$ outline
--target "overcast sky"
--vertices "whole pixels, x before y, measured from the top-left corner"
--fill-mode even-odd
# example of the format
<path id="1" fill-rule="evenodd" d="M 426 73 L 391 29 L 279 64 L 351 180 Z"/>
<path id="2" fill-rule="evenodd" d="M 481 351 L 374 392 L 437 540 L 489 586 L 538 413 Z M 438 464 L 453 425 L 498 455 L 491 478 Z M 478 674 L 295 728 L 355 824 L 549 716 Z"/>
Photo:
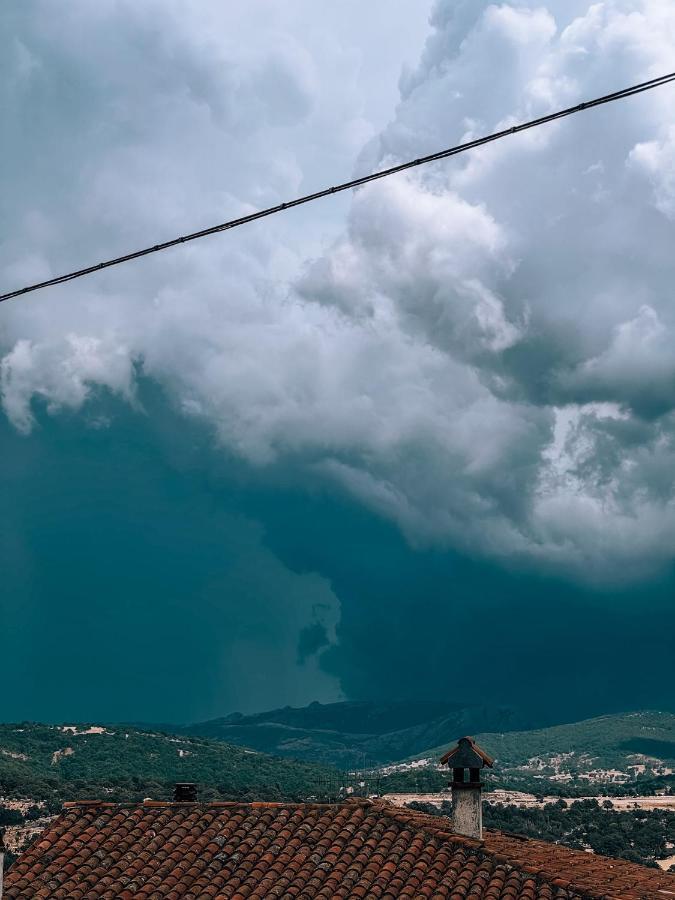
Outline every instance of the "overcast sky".
<path id="1" fill-rule="evenodd" d="M 507 704 L 555 718 L 633 707 L 675 706 L 675 490 L 675 87 L 665 87 L 449 160 L 0 307 L 2 629 L 10 636 L 0 659 L 0 675 L 17 685 L 0 700 L 1 719 L 133 718 L 180 720 L 340 697 L 447 696 L 474 665 L 466 699 Z M 0 289 L 5 290 L 214 223 L 672 70 L 675 9 L 667 0 L 581 0 L 386 2 L 109 0 L 27 1 L 0 7 Z"/>

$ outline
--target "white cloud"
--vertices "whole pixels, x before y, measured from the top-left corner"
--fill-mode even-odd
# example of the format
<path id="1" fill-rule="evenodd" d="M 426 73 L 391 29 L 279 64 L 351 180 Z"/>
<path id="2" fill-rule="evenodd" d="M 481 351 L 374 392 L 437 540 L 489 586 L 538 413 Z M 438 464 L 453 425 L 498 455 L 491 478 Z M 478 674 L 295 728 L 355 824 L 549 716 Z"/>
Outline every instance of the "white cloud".
<path id="1" fill-rule="evenodd" d="M 16 427 L 24 433 L 29 433 L 34 425 L 31 402 L 36 396 L 46 401 L 48 411 L 53 414 L 64 408 L 79 409 L 89 397 L 93 385 L 105 387 L 131 401 L 133 397 L 133 363 L 127 348 L 112 336 L 105 339 L 68 334 L 63 342 L 52 344 L 45 342 L 34 344 L 25 339 L 18 340 L 0 363 L 0 388 L 5 412 Z"/>
<path id="2" fill-rule="evenodd" d="M 653 201 L 657 208 L 671 221 L 675 220 L 675 126 L 670 126 L 662 139 L 638 143 L 630 154 L 628 162 L 639 173 L 644 173 L 651 183 L 653 190 Z"/>
<path id="3" fill-rule="evenodd" d="M 671 557 L 675 507 L 669 473 L 675 461 L 672 162 L 675 91 L 665 88 L 355 192 L 341 233 L 344 201 L 316 206 L 3 307 L 3 407 L 19 429 L 31 429 L 30 397 L 41 394 L 52 410 L 83 405 L 95 384 L 132 398 L 134 363 L 167 387 L 187 414 L 208 418 L 222 443 L 257 466 L 278 458 L 336 481 L 403 527 L 411 540 L 438 540 L 509 560 L 564 567 L 594 578 L 641 574 Z M 3 235 L 0 257 L 6 279 L 20 281 L 236 214 L 343 175 L 365 142 L 358 169 L 401 160 L 665 71 L 675 33 L 675 9 L 664 0 L 436 3 L 431 34 L 416 68 L 405 71 L 395 117 L 376 134 L 373 109 L 387 106 L 370 58 L 347 42 L 349 19 L 330 21 L 340 38 L 332 40 L 310 4 L 298 0 L 284 11 L 262 0 L 235 12 L 217 3 L 162 4 L 167 13 L 112 0 L 97 6 L 74 2 L 61 16 L 8 13 L 11 51 L 3 55 L 3 96 L 14 138 L 4 201 L 14 226 Z M 368 39 L 381 55 L 374 19 Z M 35 130 L 50 138 L 36 145 Z"/>

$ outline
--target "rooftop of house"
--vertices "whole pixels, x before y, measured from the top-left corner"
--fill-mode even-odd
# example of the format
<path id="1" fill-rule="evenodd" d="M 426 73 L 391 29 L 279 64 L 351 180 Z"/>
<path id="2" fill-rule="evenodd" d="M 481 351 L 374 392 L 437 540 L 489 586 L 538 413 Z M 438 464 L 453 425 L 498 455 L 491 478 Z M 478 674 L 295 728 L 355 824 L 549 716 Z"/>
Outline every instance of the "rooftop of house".
<path id="1" fill-rule="evenodd" d="M 486 831 L 481 842 L 452 833 L 449 820 L 395 807 L 383 801 L 354 800 L 336 804 L 147 802 L 140 804 L 119 804 L 91 801 L 71 804 L 9 870 L 5 880 L 5 900 L 17 898 L 118 898 L 138 900 L 160 898 L 294 898 L 421 898 L 539 900 L 637 900 L 675 900 L 675 876 L 621 860 L 616 860 L 496 831 Z"/>

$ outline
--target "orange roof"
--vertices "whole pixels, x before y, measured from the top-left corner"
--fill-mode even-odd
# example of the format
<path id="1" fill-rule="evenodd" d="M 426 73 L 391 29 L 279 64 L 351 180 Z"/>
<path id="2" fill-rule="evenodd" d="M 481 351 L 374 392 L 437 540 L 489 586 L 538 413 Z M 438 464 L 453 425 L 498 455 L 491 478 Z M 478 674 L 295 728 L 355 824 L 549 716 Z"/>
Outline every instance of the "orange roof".
<path id="1" fill-rule="evenodd" d="M 384 802 L 363 800 L 338 804 L 200 803 L 146 802 L 138 805 L 89 802 L 68 805 L 64 812 L 14 864 L 5 877 L 5 899 L 36 898 L 79 900 L 86 898 L 120 898 L 130 900 L 217 898 L 350 898 L 432 898 L 502 900 L 581 900 L 585 898 L 612 898 L 648 900 L 675 898 L 675 876 L 623 861 L 610 859 L 497 832 L 487 832 L 482 843 L 450 833 L 450 821 L 394 807 Z"/>

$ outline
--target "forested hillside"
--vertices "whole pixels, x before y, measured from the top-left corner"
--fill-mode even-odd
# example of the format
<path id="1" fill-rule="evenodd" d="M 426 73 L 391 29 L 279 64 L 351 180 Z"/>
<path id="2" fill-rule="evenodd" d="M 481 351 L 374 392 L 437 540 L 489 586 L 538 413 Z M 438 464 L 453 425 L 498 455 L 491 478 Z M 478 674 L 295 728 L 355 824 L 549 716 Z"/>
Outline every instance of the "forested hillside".
<path id="1" fill-rule="evenodd" d="M 490 747 L 490 752 L 506 767 L 519 765 L 530 759 L 540 759 L 545 768 L 568 770 L 580 766 L 584 769 L 591 763 L 607 768 L 624 764 L 627 757 L 637 755 L 675 761 L 675 714 L 655 711 L 640 711 L 598 717 L 578 722 L 531 730 L 506 733 L 485 733 L 477 735 L 476 739 Z M 424 755 L 440 754 L 445 746 L 441 744 Z"/>
<path id="2" fill-rule="evenodd" d="M 494 769 L 485 773 L 486 780 L 491 786 L 545 793 L 587 794 L 592 793 L 648 793 L 675 786 L 675 715 L 671 713 L 645 711 L 603 716 L 580 722 L 527 731 L 476 734 L 476 739 L 495 759 Z M 442 789 L 447 782 L 447 773 L 437 767 L 437 761 L 448 745 L 445 741 L 408 762 L 382 772 L 382 790 L 392 792 L 398 791 L 431 792 Z"/>
<path id="3" fill-rule="evenodd" d="M 339 788 L 339 777 L 336 771 L 316 764 L 273 758 L 265 754 L 202 738 L 179 737 L 122 726 L 59 726 L 24 723 L 0 726 L 0 795 L 7 797 L 26 797 L 58 803 L 63 800 L 107 797 L 114 799 L 170 798 L 175 781 L 198 782 L 202 797 L 273 799 L 330 796 Z"/>

